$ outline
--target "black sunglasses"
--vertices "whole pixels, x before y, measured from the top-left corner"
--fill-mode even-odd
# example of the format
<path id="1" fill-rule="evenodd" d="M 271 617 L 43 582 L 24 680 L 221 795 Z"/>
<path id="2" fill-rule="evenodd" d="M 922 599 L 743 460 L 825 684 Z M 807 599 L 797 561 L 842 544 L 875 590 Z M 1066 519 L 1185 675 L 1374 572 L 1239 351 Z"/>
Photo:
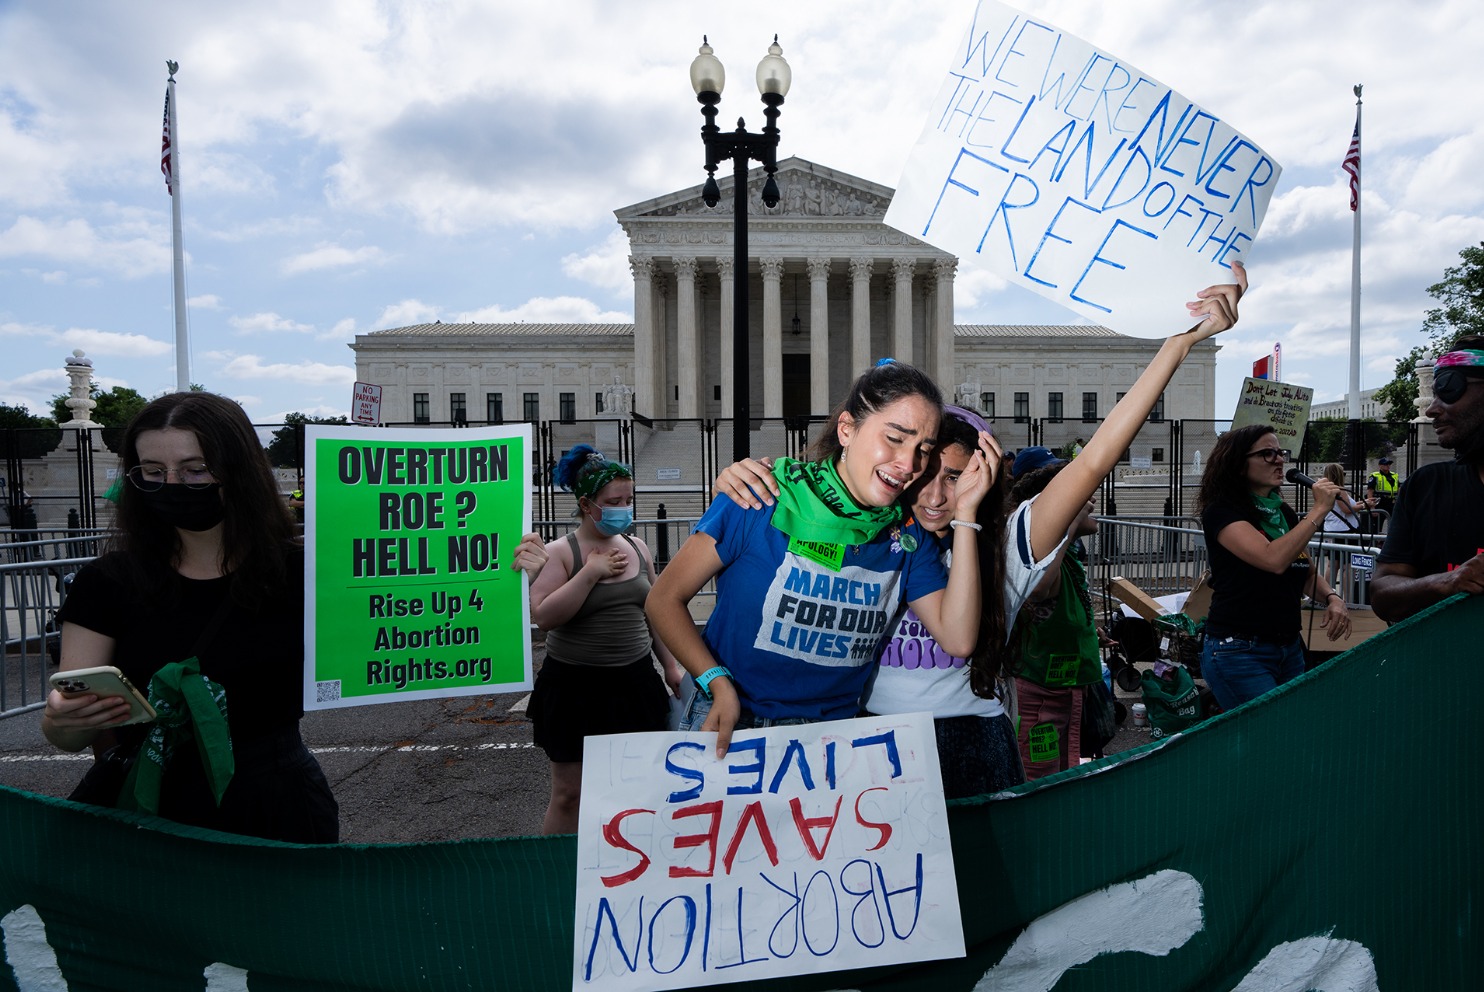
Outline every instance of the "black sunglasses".
<path id="1" fill-rule="evenodd" d="M 1450 405 L 1458 401 L 1465 393 L 1471 380 L 1476 379 L 1462 367 L 1453 366 L 1437 370 L 1434 375 L 1434 395 L 1442 402 Z"/>

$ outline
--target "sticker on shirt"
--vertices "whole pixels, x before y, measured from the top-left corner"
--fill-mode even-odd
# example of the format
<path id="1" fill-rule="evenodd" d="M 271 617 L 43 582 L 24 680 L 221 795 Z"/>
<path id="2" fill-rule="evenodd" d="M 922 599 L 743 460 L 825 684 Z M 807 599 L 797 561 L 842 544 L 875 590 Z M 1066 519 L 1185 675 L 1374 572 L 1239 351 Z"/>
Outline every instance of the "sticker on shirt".
<path id="1" fill-rule="evenodd" d="M 1081 666 L 1081 656 L 1075 653 L 1052 653 L 1049 658 L 1046 671 L 1045 685 L 1049 687 L 1071 687 L 1076 685 L 1078 672 Z"/>
<path id="2" fill-rule="evenodd" d="M 829 667 L 858 667 L 873 662 L 880 639 L 897 609 L 899 572 L 879 571 L 857 565 L 844 566 L 835 573 L 800 555 L 787 553 L 776 572 L 763 603 L 762 619 L 754 645 L 754 649 Z"/>
<path id="3" fill-rule="evenodd" d="M 833 571 L 839 572 L 844 560 L 845 545 L 820 542 L 813 542 L 790 536 L 788 541 L 787 550 L 828 568 Z"/>

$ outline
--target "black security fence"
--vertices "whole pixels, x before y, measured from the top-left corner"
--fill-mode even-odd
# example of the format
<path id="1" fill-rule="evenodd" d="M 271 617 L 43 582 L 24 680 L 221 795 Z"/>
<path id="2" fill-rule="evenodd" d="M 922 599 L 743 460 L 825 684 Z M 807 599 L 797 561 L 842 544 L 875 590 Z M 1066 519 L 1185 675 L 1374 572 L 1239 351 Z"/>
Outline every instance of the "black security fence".
<path id="1" fill-rule="evenodd" d="M 549 470 L 575 444 L 587 443 L 635 468 L 636 516 L 642 519 L 695 518 L 710 504 L 712 480 L 732 460 L 733 426 L 730 418 L 655 420 L 635 415 L 584 420 L 529 421 L 533 440 L 529 463 L 534 517 L 555 535 L 575 508 L 571 496 L 554 488 Z M 5 460 L 0 482 L 1 524 L 11 532 L 8 541 L 24 540 L 30 530 L 91 530 L 111 522 L 106 492 L 118 482 L 118 430 L 11 429 L 0 430 L 0 456 Z M 1177 517 L 1191 515 L 1204 462 L 1229 420 L 1147 420 L 1102 488 L 1098 511 L 1104 516 Z M 1382 454 L 1390 455 L 1403 479 L 1419 464 L 1420 440 L 1415 422 L 1312 421 L 1292 464 L 1316 478 L 1331 461 L 1344 465 L 1352 491 L 1362 493 L 1370 466 Z M 1040 444 L 1067 458 L 1099 428 L 1100 420 L 999 417 L 989 422 L 1006 451 Z M 801 457 L 824 426 L 824 417 L 756 418 L 749 425 L 749 448 L 754 457 Z M 304 461 L 303 425 L 293 425 L 296 444 L 274 444 L 279 479 L 285 495 L 295 489 Z M 487 427 L 482 421 L 382 425 L 442 429 Z M 256 424 L 266 448 L 285 424 Z M 1289 497 L 1300 509 L 1308 507 L 1308 492 L 1300 489 Z"/>

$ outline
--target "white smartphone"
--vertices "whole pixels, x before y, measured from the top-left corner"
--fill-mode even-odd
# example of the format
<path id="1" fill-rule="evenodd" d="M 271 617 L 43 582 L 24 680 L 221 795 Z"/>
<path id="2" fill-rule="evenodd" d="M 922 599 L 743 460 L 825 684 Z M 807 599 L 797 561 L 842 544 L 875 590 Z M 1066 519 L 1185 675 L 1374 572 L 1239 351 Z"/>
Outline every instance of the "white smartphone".
<path id="1" fill-rule="evenodd" d="M 122 725 L 150 722 L 156 718 L 156 712 L 146 699 L 129 681 L 118 668 L 110 666 L 88 668 L 62 671 L 52 674 L 49 679 L 51 686 L 67 696 L 90 693 L 100 697 L 121 696 L 130 702 L 129 718 Z"/>

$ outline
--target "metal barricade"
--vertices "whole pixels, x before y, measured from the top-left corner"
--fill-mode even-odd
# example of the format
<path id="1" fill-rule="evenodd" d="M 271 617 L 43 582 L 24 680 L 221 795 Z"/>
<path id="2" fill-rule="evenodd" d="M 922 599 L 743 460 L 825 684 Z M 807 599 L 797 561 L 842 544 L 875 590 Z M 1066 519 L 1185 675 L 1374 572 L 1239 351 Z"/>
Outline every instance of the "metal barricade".
<path id="1" fill-rule="evenodd" d="M 0 640 L 4 646 L 3 662 L 0 666 L 0 718 L 40 708 L 44 703 L 47 691 L 47 677 L 59 658 L 60 634 L 55 614 L 65 596 L 68 576 L 93 558 L 88 555 L 83 557 L 19 560 L 0 563 Z"/>

